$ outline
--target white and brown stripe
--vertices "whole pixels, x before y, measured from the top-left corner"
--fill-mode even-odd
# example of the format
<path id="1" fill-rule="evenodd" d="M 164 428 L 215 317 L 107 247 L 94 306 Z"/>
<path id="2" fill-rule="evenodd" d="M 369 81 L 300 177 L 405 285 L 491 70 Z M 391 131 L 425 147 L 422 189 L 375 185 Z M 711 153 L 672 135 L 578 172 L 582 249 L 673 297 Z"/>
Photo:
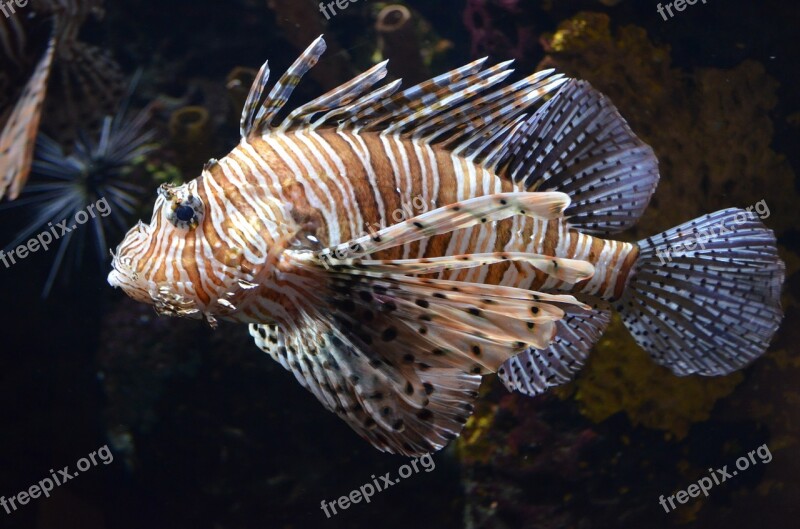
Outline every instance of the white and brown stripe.
<path id="1" fill-rule="evenodd" d="M 197 182 L 196 192 L 208 207 L 208 213 L 199 232 L 171 237 L 172 228 L 156 215 L 153 231 L 163 235 L 152 237 L 150 248 L 140 248 L 137 260 L 143 264 L 142 274 L 150 281 L 184 284 L 181 295 L 208 303 L 236 290 L 234 283 L 261 267 L 271 246 L 280 236 L 276 225 L 281 219 L 275 203 L 289 204 L 295 217 L 308 220 L 322 246 L 333 246 L 364 234 L 370 226 L 384 227 L 409 217 L 409 206 L 417 196 L 431 209 L 478 196 L 511 190 L 515 186 L 477 165 L 430 146 L 372 133 L 356 134 L 326 130 L 312 133 L 298 132 L 275 134 L 263 139 L 243 141 L 231 154 L 210 167 Z M 441 273 L 444 278 L 516 286 L 536 290 L 574 290 L 611 299 L 618 296 L 636 255 L 634 245 L 599 239 L 571 230 L 564 220 L 543 221 L 523 217 L 435 236 L 422 245 L 418 241 L 380 253 L 379 258 L 435 257 L 445 255 L 499 252 L 524 252 L 585 260 L 595 265 L 597 272 L 593 278 L 575 286 L 562 283 L 522 263 L 504 264 Z M 287 291 L 271 282 L 257 298 L 271 298 L 272 302 L 241 308 L 247 321 L 261 321 L 274 314 L 274 302 L 285 297 Z"/>
<path id="2" fill-rule="evenodd" d="M 317 215 L 319 227 L 315 235 L 324 246 L 333 246 L 364 234 L 371 225 L 384 227 L 408 218 L 410 206 L 417 196 L 431 209 L 478 196 L 514 190 L 514 185 L 479 166 L 442 150 L 410 140 L 371 133 L 357 135 L 344 132 L 320 131 L 312 144 L 304 132 L 272 136 L 263 142 L 243 143 L 238 149 L 252 149 L 280 176 L 281 188 L 269 188 L 276 196 L 285 188 L 297 189 L 300 202 L 292 205 Z M 490 225 L 480 225 L 385 251 L 376 257 L 385 259 L 497 252 L 524 252 L 589 261 L 597 270 L 594 277 L 577 285 L 565 284 L 524 264 L 503 264 L 442 273 L 443 278 L 518 286 L 534 290 L 572 290 L 609 299 L 618 297 L 635 258 L 635 245 L 597 238 L 570 229 L 566 220 L 541 221 L 529 218 L 517 218 Z M 361 229 L 357 232 L 353 220 L 358 218 Z M 331 161 L 339 170 L 331 171 Z M 352 192 L 352 197 L 343 193 L 344 189 Z M 510 266 L 518 269 L 513 272 L 507 271 Z M 327 197 L 325 205 L 320 197 Z"/>

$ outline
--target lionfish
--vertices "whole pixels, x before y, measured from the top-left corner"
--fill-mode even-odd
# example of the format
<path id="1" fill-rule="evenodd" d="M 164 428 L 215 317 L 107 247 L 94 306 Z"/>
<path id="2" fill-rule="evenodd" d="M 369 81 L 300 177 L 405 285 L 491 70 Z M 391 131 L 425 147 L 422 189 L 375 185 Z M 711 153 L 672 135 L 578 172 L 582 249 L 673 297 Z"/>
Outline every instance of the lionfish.
<path id="1" fill-rule="evenodd" d="M 78 34 L 81 26 L 90 15 L 101 16 L 103 0 L 41 0 L 30 6 L 30 10 L 46 19 L 48 27 L 46 45 L 34 67 L 28 72 L 28 55 L 33 53 L 29 37 L 37 35 L 36 20 L 18 9 L 16 14 L 4 19 L 0 17 L 0 64 L 27 78 L 13 103 L 0 110 L 0 199 L 7 197 L 10 201 L 18 198 L 27 181 L 30 172 L 38 133 L 50 81 L 56 64 L 61 66 L 58 71 L 63 90 L 63 98 L 47 111 L 52 120 L 58 111 L 66 114 L 67 123 L 57 125 L 59 131 L 87 119 L 86 115 L 77 115 L 78 110 L 90 114 L 92 119 L 99 120 L 107 110 L 115 105 L 124 87 L 119 68 L 103 51 L 79 41 Z M 77 87 L 92 108 L 79 108 L 75 92 Z"/>
<path id="2" fill-rule="evenodd" d="M 268 65 L 264 64 L 250 92 L 241 119 L 241 141 L 224 159 L 208 161 L 199 177 L 183 185 L 160 187 L 150 224 L 140 223 L 130 230 L 115 252 L 108 282 L 136 300 L 154 305 L 159 314 L 246 323 L 257 345 L 296 377 L 319 401 L 380 450 L 408 455 L 433 452 L 458 436 L 471 413 L 483 375 L 496 371 L 507 388 L 532 396 L 572 379 L 617 310 L 641 347 L 676 374 L 722 375 L 743 367 L 765 351 L 782 318 L 779 298 L 784 272 L 773 233 L 743 209 L 721 210 L 635 244 L 604 238 L 633 226 L 646 208 L 659 179 L 655 152 L 636 136 L 612 104 L 588 84 L 547 70 L 508 84 L 511 61 L 488 67 L 484 58 L 400 92 L 400 81 L 378 84 L 388 74 L 386 61 L 277 120 L 295 86 L 326 49 L 320 36 L 267 93 Z M 661 266 L 656 253 L 687 237 L 715 228 L 723 233 Z M 427 211 L 399 221 L 392 212 L 419 196 Z"/>

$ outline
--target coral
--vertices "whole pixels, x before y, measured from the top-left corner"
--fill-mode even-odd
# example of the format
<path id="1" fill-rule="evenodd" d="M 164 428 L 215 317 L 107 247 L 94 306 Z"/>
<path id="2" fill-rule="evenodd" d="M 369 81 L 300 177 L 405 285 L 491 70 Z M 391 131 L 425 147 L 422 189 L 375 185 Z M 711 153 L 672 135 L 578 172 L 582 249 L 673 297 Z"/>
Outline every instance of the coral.
<path id="1" fill-rule="evenodd" d="M 175 110 L 170 117 L 169 124 L 170 137 L 178 155 L 178 165 L 188 171 L 193 171 L 200 167 L 207 158 L 210 138 L 212 129 L 209 112 L 203 106 L 188 106 Z"/>
<path id="2" fill-rule="evenodd" d="M 533 8 L 533 2 L 528 3 L 517 0 L 469 0 L 463 16 L 464 22 L 471 36 L 472 47 L 471 52 L 473 57 L 479 57 L 489 55 L 495 58 L 512 58 L 522 61 L 523 65 L 538 46 L 537 39 L 533 26 L 531 13 Z"/>
<path id="3" fill-rule="evenodd" d="M 796 420 L 800 397 L 794 387 L 800 367 L 796 345 L 798 281 L 789 281 L 785 303 L 790 309 L 772 350 L 746 371 L 719 378 L 677 377 L 654 363 L 636 344 L 618 318 L 614 320 L 574 382 L 536 399 L 508 393 L 496 382 L 457 442 L 464 467 L 468 525 L 477 528 L 533 527 L 661 527 L 669 523 L 697 522 L 699 526 L 747 527 L 757 524 L 760 512 L 776 512 L 797 493 L 794 477 L 799 469 L 793 460 L 784 467 L 764 467 L 714 493 L 717 502 L 697 501 L 673 514 L 671 520 L 651 517 L 657 497 L 685 487 L 707 473 L 708 466 L 719 468 L 766 441 L 779 457 L 796 444 L 798 429 Z M 764 222 L 781 234 L 793 224 L 794 176 L 784 157 L 770 149 L 774 129 L 768 114 L 775 106 L 777 85 L 760 64 L 748 61 L 731 70 L 699 69 L 689 75 L 671 66 L 670 48 L 652 44 L 643 29 L 627 26 L 613 32 L 607 15 L 582 13 L 560 24 L 558 31 L 541 39 L 549 55 L 541 64 L 587 80 L 610 97 L 640 136 L 653 146 L 661 162 L 661 185 L 634 237 L 652 234 L 701 214 L 729 206 L 748 207 L 764 199 L 773 213 Z M 789 253 L 786 258 L 788 277 L 796 277 L 800 259 Z M 746 497 L 748 509 L 736 507 Z"/>
<path id="4" fill-rule="evenodd" d="M 371 58 L 370 65 L 385 59 L 390 59 L 389 73 L 390 77 L 403 79 L 405 86 L 428 79 L 436 72 L 448 70 L 454 66 L 447 58 L 448 53 L 454 48 L 454 43 L 442 37 L 435 26 L 418 10 L 399 4 L 376 3 L 372 5 L 367 14 L 373 21 L 377 34 L 377 47 Z M 410 54 L 415 54 L 409 67 L 403 63 Z M 414 46 L 408 46 L 412 43 L 403 41 L 402 36 L 413 41 Z M 398 22 L 403 25 L 397 26 Z"/>
<path id="5" fill-rule="evenodd" d="M 205 141 L 207 141 L 209 134 L 209 114 L 207 110 L 200 106 L 188 106 L 175 111 L 170 118 L 169 126 L 171 135 L 173 140 L 188 144 Z"/>
<path id="6" fill-rule="evenodd" d="M 574 402 L 561 401 L 551 394 L 535 399 L 525 398 L 496 387 L 487 398 L 480 400 L 458 443 L 458 453 L 464 468 L 464 483 L 467 500 L 465 522 L 467 527 L 486 529 L 541 529 L 571 527 L 597 528 L 614 527 L 662 527 L 650 518 L 653 499 L 684 479 L 673 462 L 679 455 L 679 446 L 663 444 L 657 433 L 634 428 L 622 418 L 596 426 L 581 416 Z M 651 448 L 660 443 L 664 445 L 656 452 Z"/>
<path id="7" fill-rule="evenodd" d="M 693 84 L 679 70 L 671 68 L 669 48 L 652 45 L 641 28 L 623 26 L 613 36 L 607 15 L 582 13 L 560 25 L 558 31 L 542 39 L 550 55 L 541 66 L 555 66 L 570 75 L 587 79 L 612 99 L 637 133 L 655 149 L 660 161 L 661 181 L 651 204 L 638 228 L 639 236 L 651 234 L 709 211 L 732 206 L 746 207 L 764 199 L 772 210 L 788 211 L 793 200 L 793 173 L 783 157 L 769 149 L 773 129 L 767 112 L 776 105 L 776 84 L 757 63 L 747 62 L 728 72 L 708 68 L 695 72 Z M 578 398 L 588 416 L 597 421 L 624 409 L 634 423 L 667 430 L 682 438 L 692 423 L 706 420 L 716 400 L 730 393 L 741 380 L 740 373 L 719 379 L 677 378 L 651 363 L 619 324 L 609 330 L 576 382 Z M 765 221 L 779 232 L 789 226 L 789 216 L 780 215 Z"/>
<path id="8" fill-rule="evenodd" d="M 375 28 L 379 37 L 379 48 L 383 57 L 390 60 L 394 71 L 391 73 L 396 77 L 404 79 L 409 85 L 418 83 L 430 77 L 429 73 L 425 67 L 421 53 L 422 46 L 420 45 L 413 14 L 407 7 L 397 4 L 392 4 L 383 8 L 376 17 Z"/>
<path id="9" fill-rule="evenodd" d="M 619 319 L 615 318 L 613 323 L 602 337 L 584 369 L 573 384 L 558 389 L 557 393 L 566 398 L 573 395 L 580 404 L 582 413 L 595 422 L 600 422 L 617 413 L 624 411 L 633 424 L 666 431 L 680 439 L 685 437 L 693 423 L 707 421 L 717 400 L 730 394 L 743 379 L 741 372 L 720 378 L 686 377 L 676 378 L 669 370 L 654 363 L 644 351 L 640 349 Z"/>
<path id="10" fill-rule="evenodd" d="M 653 45 L 642 28 L 627 25 L 612 33 L 608 16 L 595 13 L 582 13 L 561 24 L 556 32 L 542 37 L 543 44 L 549 55 L 539 66 L 557 68 L 569 75 L 588 80 L 614 102 L 639 136 L 653 147 L 660 161 L 661 183 L 639 227 L 639 235 L 649 235 L 708 212 L 728 207 L 748 207 L 764 199 L 771 210 L 786 213 L 765 221 L 780 234 L 793 224 L 789 214 L 798 197 L 794 189 L 794 175 L 785 157 L 771 150 L 773 127 L 769 114 L 776 105 L 777 82 L 768 75 L 760 64 L 748 60 L 732 70 L 699 69 L 690 76 L 670 66 L 670 47 Z"/>

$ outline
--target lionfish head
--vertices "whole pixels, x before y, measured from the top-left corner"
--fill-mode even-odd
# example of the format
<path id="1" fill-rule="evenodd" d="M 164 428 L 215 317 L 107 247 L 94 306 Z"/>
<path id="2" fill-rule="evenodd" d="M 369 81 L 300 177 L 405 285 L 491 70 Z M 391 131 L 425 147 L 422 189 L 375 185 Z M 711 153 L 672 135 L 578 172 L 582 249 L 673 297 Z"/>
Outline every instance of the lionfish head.
<path id="1" fill-rule="evenodd" d="M 108 277 L 109 285 L 120 288 L 133 299 L 153 305 L 159 314 L 204 318 L 212 324 L 218 319 L 241 319 L 242 309 L 259 283 L 271 272 L 270 249 L 273 245 L 270 235 L 278 225 L 265 227 L 265 222 L 256 215 L 244 215 L 240 207 L 228 207 L 222 198 L 208 200 L 201 177 L 181 186 L 162 185 L 159 190 L 150 224 L 140 222 L 129 231 L 112 255 L 112 270 Z"/>

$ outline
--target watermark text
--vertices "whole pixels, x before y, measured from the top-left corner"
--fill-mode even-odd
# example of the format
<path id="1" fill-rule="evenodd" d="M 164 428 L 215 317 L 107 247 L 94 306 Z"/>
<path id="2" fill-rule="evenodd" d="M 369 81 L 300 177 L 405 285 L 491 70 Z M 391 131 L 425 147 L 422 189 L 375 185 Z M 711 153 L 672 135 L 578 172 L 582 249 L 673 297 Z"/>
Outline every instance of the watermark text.
<path id="1" fill-rule="evenodd" d="M 23 8 L 27 6 L 30 0 L 0 0 L 0 10 L 4 14 L 6 18 L 10 18 L 12 15 L 16 14 L 16 8 Z"/>
<path id="2" fill-rule="evenodd" d="M 29 255 L 41 250 L 47 251 L 52 242 L 71 232 L 87 222 L 92 218 L 96 218 L 98 212 L 102 218 L 108 216 L 111 212 L 111 207 L 104 196 L 96 202 L 88 205 L 85 210 L 78 211 L 74 216 L 74 224 L 68 227 L 68 220 L 63 220 L 54 225 L 50 221 L 48 225 L 49 229 L 30 239 L 25 243 L 7 252 L 0 250 L 0 259 L 6 268 L 10 268 L 19 260 L 25 259 Z"/>
<path id="3" fill-rule="evenodd" d="M 739 471 L 747 470 L 751 465 L 755 466 L 759 463 L 754 456 L 757 455 L 761 463 L 766 464 L 772 462 L 772 455 L 767 445 L 763 444 L 755 450 L 749 451 L 746 456 L 739 457 L 735 462 L 736 470 L 728 471 L 728 465 L 724 465 L 721 469 L 713 469 L 709 468 L 709 476 L 700 478 L 697 482 L 688 486 L 686 490 L 680 490 L 673 494 L 667 497 L 661 495 L 659 499 L 659 503 L 664 509 L 668 513 L 676 509 L 675 500 L 680 504 L 686 504 L 690 498 L 697 498 L 701 493 L 707 498 L 709 492 L 715 485 L 719 485 L 736 476 Z"/>
<path id="4" fill-rule="evenodd" d="M 105 466 L 113 462 L 113 455 L 108 446 L 106 445 L 91 453 L 86 457 L 79 459 L 76 464 L 77 470 L 71 471 L 69 466 L 65 466 L 57 472 L 50 470 L 50 476 L 46 477 L 30 487 L 9 498 L 4 496 L 0 497 L 0 504 L 8 514 L 29 503 L 31 499 L 36 499 L 42 496 L 49 498 L 52 491 L 57 487 L 78 476 L 80 472 L 85 472 L 93 467 L 98 466 L 101 461 Z"/>
<path id="5" fill-rule="evenodd" d="M 368 504 L 376 492 L 381 492 L 392 486 L 402 480 L 420 472 L 420 465 L 425 472 L 429 472 L 435 469 L 435 463 L 430 454 L 426 454 L 418 458 L 412 460 L 398 469 L 399 478 L 393 480 L 390 471 L 379 477 L 371 475 L 372 481 L 361 486 L 357 489 L 352 490 L 348 495 L 339 497 L 337 500 L 328 502 L 321 500 L 321 508 L 328 519 L 332 516 L 338 514 L 337 507 L 342 510 L 346 510 L 353 504 L 359 503 L 363 500 Z"/>
<path id="6" fill-rule="evenodd" d="M 676 11 L 681 12 L 685 10 L 687 5 L 695 5 L 699 0 L 674 0 L 673 2 L 669 2 L 663 7 L 661 2 L 657 6 L 657 11 L 662 17 L 664 21 L 668 20 L 667 14 L 669 15 L 669 19 L 673 18 L 675 15 L 672 10 L 673 6 Z M 707 0 L 700 0 L 703 4 L 707 4 Z"/>
<path id="7" fill-rule="evenodd" d="M 344 10 L 352 3 L 356 3 L 360 0 L 334 0 L 336 1 L 324 2 L 320 2 L 319 7 L 322 14 L 329 20 L 334 16 L 338 14 L 336 7 L 340 12 Z"/>
<path id="8" fill-rule="evenodd" d="M 732 230 L 726 227 L 721 222 L 707 230 L 703 229 L 679 242 L 662 250 L 657 250 L 656 253 L 660 261 L 661 265 L 671 262 L 673 257 L 679 258 L 684 256 L 688 252 L 695 251 L 698 245 L 704 250 L 707 249 L 705 245 L 716 237 L 731 234 Z M 748 220 L 755 218 L 754 209 L 762 221 L 770 216 L 770 211 L 766 201 L 763 199 L 754 205 L 749 206 L 734 217 L 733 223 L 737 225 L 744 223 Z"/>

